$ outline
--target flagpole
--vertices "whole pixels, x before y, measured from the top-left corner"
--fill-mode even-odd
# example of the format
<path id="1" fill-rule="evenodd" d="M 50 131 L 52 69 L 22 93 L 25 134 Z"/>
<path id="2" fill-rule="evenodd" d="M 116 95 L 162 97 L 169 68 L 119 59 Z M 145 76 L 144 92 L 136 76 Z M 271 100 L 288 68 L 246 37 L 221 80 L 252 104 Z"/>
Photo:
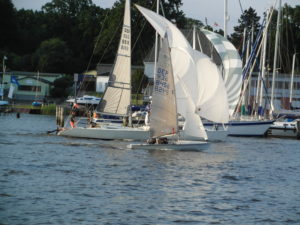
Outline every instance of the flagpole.
<path id="1" fill-rule="evenodd" d="M 6 56 L 3 56 L 3 71 L 2 82 L 1 86 L 2 90 L 2 101 L 4 98 L 4 82 L 5 68 L 5 60 L 7 59 Z"/>
<path id="2" fill-rule="evenodd" d="M 228 0 L 224 0 L 224 36 L 227 40 L 227 28 L 228 14 Z"/>

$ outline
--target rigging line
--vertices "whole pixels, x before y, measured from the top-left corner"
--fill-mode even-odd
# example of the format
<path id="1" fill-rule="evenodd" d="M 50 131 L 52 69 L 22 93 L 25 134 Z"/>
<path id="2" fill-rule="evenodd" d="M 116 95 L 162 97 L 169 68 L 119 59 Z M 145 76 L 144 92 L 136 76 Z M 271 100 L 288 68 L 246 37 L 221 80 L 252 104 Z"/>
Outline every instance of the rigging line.
<path id="1" fill-rule="evenodd" d="M 241 1 L 239 0 L 239 3 L 242 14 L 244 11 L 242 7 Z"/>
<path id="2" fill-rule="evenodd" d="M 104 56 L 105 55 L 107 50 L 108 50 L 108 48 L 111 44 L 114 39 L 114 38 L 116 35 L 118 31 L 119 33 L 119 29 L 122 24 L 123 24 L 123 21 L 121 21 L 118 26 L 109 42 L 104 51 L 102 56 L 101 57 L 99 61 L 99 63 L 103 60 Z"/>
<path id="3" fill-rule="evenodd" d="M 103 31 L 105 24 L 109 11 L 108 9 L 103 23 L 103 24 L 98 35 L 98 37 L 94 47 L 93 50 L 91 57 L 90 57 L 88 65 L 86 70 L 87 72 L 89 68 L 93 57 L 98 43 L 100 39 L 100 37 Z M 83 79 L 83 80 L 80 84 L 79 89 L 78 87 L 79 91 L 77 92 L 77 96 L 75 96 L 75 98 L 80 95 L 84 93 L 84 89 L 89 85 L 84 83 L 87 83 L 83 81 L 85 81 L 85 79 Z"/>
<path id="4" fill-rule="evenodd" d="M 140 13 L 137 21 L 135 24 L 139 24 L 139 20 L 142 18 L 143 21 L 144 19 L 144 23 L 141 30 L 140 31 L 132 47 L 131 52 L 131 56 L 132 54 L 132 53 L 141 35 L 141 34 L 144 30 L 144 28 L 147 22 L 142 16 Z M 151 8 L 152 9 L 153 9 L 155 5 L 155 1 L 154 0 Z"/>
<path id="5" fill-rule="evenodd" d="M 93 50 L 91 57 L 90 57 L 88 65 L 86 70 L 87 72 L 89 68 L 93 57 L 99 41 L 103 31 L 105 23 L 106 23 L 107 15 L 108 17 L 109 10 L 107 10 L 107 12 L 105 16 L 104 21 L 99 33 L 95 44 Z"/>
<path id="6" fill-rule="evenodd" d="M 137 37 L 135 42 L 134 42 L 131 52 L 131 56 L 133 51 L 134 50 L 141 35 L 147 22 L 141 15 L 142 14 L 138 14 L 140 15 L 138 19 L 139 21 L 141 17 L 143 21 L 144 19 L 144 22 L 142 28 L 139 33 Z M 140 81 L 139 86 L 137 92 L 138 93 L 142 85 L 143 79 L 144 79 L 144 75 L 143 75 Z M 153 9 L 155 5 L 155 1 L 154 0 L 151 8 L 152 9 Z M 137 23 L 135 24 L 138 24 L 138 20 Z"/>

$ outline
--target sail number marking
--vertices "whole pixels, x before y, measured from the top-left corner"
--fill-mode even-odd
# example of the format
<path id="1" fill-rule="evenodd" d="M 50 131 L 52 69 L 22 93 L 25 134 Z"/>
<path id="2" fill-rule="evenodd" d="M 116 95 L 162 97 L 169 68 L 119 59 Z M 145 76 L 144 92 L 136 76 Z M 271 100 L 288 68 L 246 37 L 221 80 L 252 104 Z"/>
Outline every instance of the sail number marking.
<path id="1" fill-rule="evenodd" d="M 129 51 L 127 50 L 129 50 L 130 40 L 130 29 L 126 28 L 123 29 L 122 41 L 121 39 L 121 44 L 120 48 L 123 50 Z"/>
<path id="2" fill-rule="evenodd" d="M 168 95 L 169 91 L 168 78 L 168 71 L 162 68 L 158 67 L 157 70 L 155 84 L 155 92 L 157 92 L 163 94 Z"/>

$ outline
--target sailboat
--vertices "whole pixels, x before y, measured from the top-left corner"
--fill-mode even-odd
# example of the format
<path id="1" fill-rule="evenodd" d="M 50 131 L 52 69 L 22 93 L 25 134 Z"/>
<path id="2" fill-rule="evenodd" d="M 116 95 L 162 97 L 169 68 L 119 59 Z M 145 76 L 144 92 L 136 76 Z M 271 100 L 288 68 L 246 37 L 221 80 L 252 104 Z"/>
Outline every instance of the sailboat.
<path id="1" fill-rule="evenodd" d="M 109 79 L 108 85 L 106 88 L 104 95 L 96 109 L 99 114 L 111 115 L 129 118 L 129 124 L 130 126 L 131 110 L 131 57 L 131 23 L 130 4 L 130 0 L 125 0 L 124 18 L 120 42 L 119 43 L 117 55 L 115 61 L 114 67 Z M 58 135 L 73 137 L 104 139 L 119 139 L 142 140 L 149 136 L 149 127 L 140 127 L 122 126 L 110 124 L 105 125 L 100 125 L 100 127 L 82 127 L 64 128 L 59 131 Z"/>
<path id="2" fill-rule="evenodd" d="M 219 57 L 224 69 L 223 70 L 223 77 L 225 84 L 228 97 L 229 110 L 230 120 L 228 123 L 223 124 L 217 124 L 213 122 L 208 122 L 204 121 L 204 125 L 206 129 L 217 126 L 219 130 L 224 129 L 224 125 L 228 128 L 228 136 L 261 136 L 265 135 L 268 129 L 274 121 L 272 120 L 258 120 L 254 118 L 250 118 L 236 119 L 234 116 L 240 97 L 241 97 L 243 77 L 242 74 L 242 62 L 240 58 L 239 54 L 234 46 L 224 37 L 218 34 L 208 30 L 204 29 L 200 29 L 200 32 L 204 35 L 205 39 L 204 38 L 200 39 L 198 36 L 199 44 L 201 47 L 209 42 L 211 46 Z M 204 53 L 210 55 L 213 51 L 207 47 L 207 52 L 204 47 L 202 47 Z"/>
<path id="3" fill-rule="evenodd" d="M 36 79 L 35 92 L 35 98 L 33 102 L 32 101 L 32 106 L 37 107 L 38 107 L 42 106 L 42 102 L 38 101 L 38 93 L 39 89 L 38 88 L 39 76 L 39 72 L 38 70 Z"/>
<path id="4" fill-rule="evenodd" d="M 224 82 L 218 69 L 215 63 L 213 63 L 209 57 L 198 51 L 194 50 L 183 34 L 181 32 L 172 22 L 152 11 L 137 5 L 135 5 L 162 38 L 167 32 L 171 52 L 173 73 L 176 91 L 177 109 L 178 113 L 185 119 L 189 118 L 189 120 L 185 122 L 181 135 L 186 140 L 198 140 L 202 137 L 197 135 L 204 130 L 200 117 L 207 119 L 216 123 L 227 123 L 229 118 L 229 113 L 227 95 Z M 207 138 L 207 133 L 205 132 L 206 140 Z M 190 129 L 185 130 L 186 126 Z"/>
<path id="5" fill-rule="evenodd" d="M 136 149 L 140 148 L 145 149 L 177 150 L 202 150 L 207 148 L 208 143 L 204 141 L 198 141 L 182 140 L 174 138 L 169 139 L 165 136 L 168 135 L 173 136 L 178 135 L 179 130 L 178 127 L 176 95 L 173 73 L 170 52 L 167 35 L 162 39 L 162 44 L 157 63 L 152 98 L 150 130 L 150 139 L 148 139 L 147 143 L 137 144 L 129 144 L 127 148 Z M 183 129 L 187 130 L 190 128 L 188 122 Z M 187 121 L 191 121 L 189 117 L 185 117 Z"/>

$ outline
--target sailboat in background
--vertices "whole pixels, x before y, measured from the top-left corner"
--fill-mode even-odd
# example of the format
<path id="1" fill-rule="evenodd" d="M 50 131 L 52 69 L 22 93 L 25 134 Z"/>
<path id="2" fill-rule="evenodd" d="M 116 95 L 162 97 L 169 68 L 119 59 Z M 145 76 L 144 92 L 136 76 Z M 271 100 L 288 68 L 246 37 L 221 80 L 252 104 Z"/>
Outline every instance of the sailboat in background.
<path id="1" fill-rule="evenodd" d="M 37 73 L 35 88 L 35 98 L 33 102 L 32 101 L 32 106 L 37 107 L 43 106 L 42 105 L 43 103 L 42 102 L 38 100 L 38 92 L 40 91 L 40 87 L 38 86 L 39 80 L 39 70 Z"/>
<path id="2" fill-rule="evenodd" d="M 294 110 L 294 107 L 292 105 L 293 92 L 294 82 L 294 77 L 295 65 L 296 57 L 297 53 L 294 53 L 293 57 L 292 66 L 292 72 L 291 76 L 290 87 L 289 106 L 290 110 L 286 110 L 280 109 L 276 103 L 275 92 L 275 78 L 277 66 L 277 59 L 279 43 L 280 39 L 279 37 L 280 33 L 281 15 L 281 0 L 279 0 L 279 4 L 277 20 L 275 46 L 274 54 L 273 69 L 272 85 L 271 96 L 271 100 L 272 112 L 273 116 L 279 117 L 269 129 L 268 134 L 269 136 L 280 137 L 287 137 L 296 138 L 300 139 L 300 110 Z"/>
<path id="3" fill-rule="evenodd" d="M 73 137 L 104 139 L 119 139 L 142 140 L 149 137 L 149 127 L 131 127 L 131 23 L 130 0 L 126 0 L 125 3 L 123 26 L 117 54 L 115 61 L 114 67 L 109 79 L 108 85 L 100 102 L 96 109 L 97 113 L 122 117 L 126 119 L 128 118 L 129 126 L 123 126 L 112 124 L 104 124 L 99 127 L 82 127 L 64 128 L 59 131 L 58 135 Z"/>
<path id="4" fill-rule="evenodd" d="M 201 50 L 206 54 L 212 58 L 212 60 L 218 60 L 214 58 L 216 54 L 220 59 L 220 65 L 219 69 L 223 72 L 223 78 L 225 83 L 228 99 L 230 119 L 229 123 L 225 123 L 225 127 L 228 127 L 228 135 L 233 136 L 261 136 L 265 135 L 268 129 L 273 122 L 273 120 L 258 120 L 254 118 L 235 118 L 236 110 L 238 110 L 239 100 L 241 98 L 243 79 L 242 66 L 242 62 L 238 52 L 234 46 L 224 37 L 218 34 L 208 30 L 204 29 L 198 29 L 203 34 L 201 38 L 197 38 Z M 218 129 L 223 129 L 224 125 L 211 122 L 204 122 L 204 126 L 207 128 L 211 127 L 218 126 Z M 211 48 L 205 48 L 205 45 L 211 45 Z"/>
<path id="5" fill-rule="evenodd" d="M 175 87 L 170 52 L 167 35 L 162 40 L 162 45 L 160 50 L 157 64 L 152 97 L 151 115 L 150 132 L 150 139 L 145 144 L 132 144 L 128 145 L 128 148 L 135 149 L 149 149 L 172 150 L 202 150 L 206 148 L 208 144 L 207 142 L 200 141 L 180 140 L 178 125 L 177 112 L 177 104 Z M 184 130 L 188 130 L 193 126 L 189 126 L 190 123 L 186 123 Z M 166 135 L 174 136 L 170 139 L 167 139 Z M 191 121 L 188 115 L 185 120 Z M 177 134 L 177 139 L 173 137 Z M 203 138 L 207 138 L 204 135 Z"/>

